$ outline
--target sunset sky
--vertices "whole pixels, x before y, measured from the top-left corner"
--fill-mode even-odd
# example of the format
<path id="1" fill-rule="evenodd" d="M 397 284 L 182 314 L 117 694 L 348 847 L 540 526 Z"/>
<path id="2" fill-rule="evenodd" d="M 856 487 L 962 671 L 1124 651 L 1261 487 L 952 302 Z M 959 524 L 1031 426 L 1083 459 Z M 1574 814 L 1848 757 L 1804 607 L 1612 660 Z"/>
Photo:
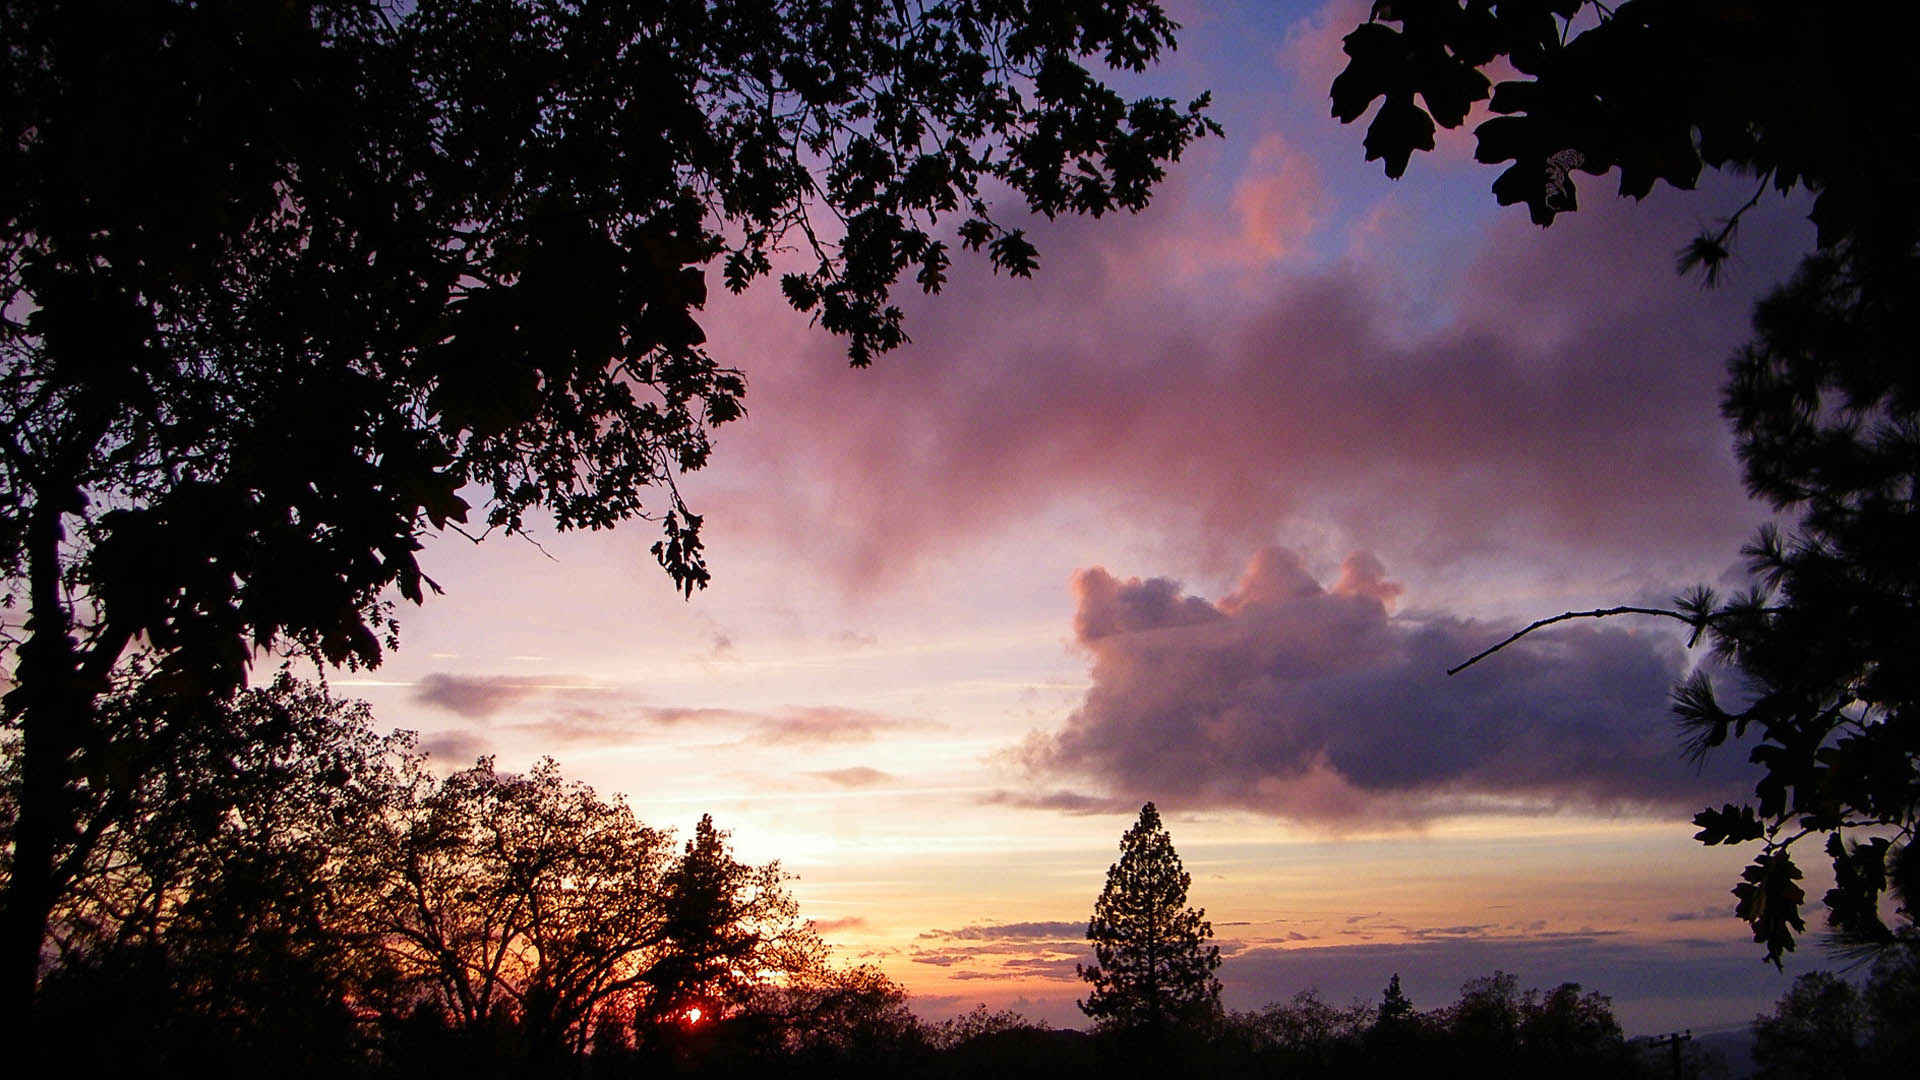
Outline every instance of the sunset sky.
<path id="1" fill-rule="evenodd" d="M 847 959 L 877 962 L 933 1017 L 985 1002 L 1074 1026 L 1087 914 L 1141 801 L 1158 803 L 1221 942 L 1227 1005 L 1247 1009 L 1316 986 L 1327 1000 L 1374 999 L 1395 971 L 1419 1008 L 1448 1004 L 1464 980 L 1502 968 L 1539 987 L 1571 980 L 1610 995 L 1629 1034 L 1742 1024 L 1822 959 L 1814 945 L 1776 974 L 1728 910 L 1743 851 L 1699 847 L 1688 818 L 1742 790 L 1739 751 L 1696 773 L 1678 756 L 1666 696 L 1693 658 L 1666 626 L 1620 620 L 1574 624 L 1449 679 L 1443 671 L 1534 618 L 1576 608 L 1665 601 L 1683 586 L 1739 581 L 1739 548 L 1764 513 L 1745 498 L 1717 403 L 1725 356 L 1743 338 L 1750 302 L 1812 242 L 1803 206 L 1775 198 L 1748 217 L 1728 283 L 1710 291 L 1674 276 L 1674 250 L 1748 195 L 1740 180 L 1625 203 L 1609 178 L 1584 178 L 1580 209 L 1544 231 L 1494 202 L 1468 132 L 1449 133 L 1397 183 L 1363 160 L 1362 129 L 1330 120 L 1326 91 L 1365 1 L 1290 2 L 1170 4 L 1185 28 L 1178 53 L 1127 91 L 1213 96 L 1228 138 L 1199 143 L 1139 217 L 1032 223 L 1043 266 L 1031 282 L 997 277 L 965 258 L 939 298 L 909 297 L 911 346 L 860 372 L 769 287 L 709 305 L 711 352 L 749 376 L 748 419 L 718 431 L 713 465 L 680 485 L 706 524 L 714 586 L 683 602 L 647 553 L 654 529 L 431 543 L 424 563 L 447 595 L 401 611 L 401 648 L 382 668 L 333 678 L 452 766 L 489 752 L 514 769 L 546 755 L 656 824 L 685 829 L 709 811 L 748 858 L 783 861 L 803 908 Z"/>

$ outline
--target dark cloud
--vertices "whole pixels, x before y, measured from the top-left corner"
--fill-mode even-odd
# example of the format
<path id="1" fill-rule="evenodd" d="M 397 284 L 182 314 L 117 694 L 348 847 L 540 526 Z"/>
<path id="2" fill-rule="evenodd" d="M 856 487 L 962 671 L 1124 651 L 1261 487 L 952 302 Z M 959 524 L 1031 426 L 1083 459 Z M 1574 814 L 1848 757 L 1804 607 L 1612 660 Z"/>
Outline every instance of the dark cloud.
<path id="1" fill-rule="evenodd" d="M 548 745 L 591 747 L 619 746 L 631 743 L 645 733 L 649 725 L 642 712 L 629 708 L 590 708 L 553 701 L 542 718 L 522 721 L 511 725 L 513 731 Z"/>
<path id="2" fill-rule="evenodd" d="M 1798 972 L 1817 965 L 1815 960 L 1791 958 L 1784 976 L 1761 962 L 1738 924 L 1724 934 L 1663 941 L 1615 933 L 1547 934 L 1522 933 L 1397 943 L 1243 948 L 1218 971 L 1228 1008 L 1253 1010 L 1313 988 L 1325 1002 L 1377 1004 L 1390 977 L 1397 973 L 1417 1008 L 1428 1011 L 1452 1004 L 1466 981 L 1498 971 L 1513 972 L 1522 987 L 1548 989 L 1570 980 L 1611 997 L 1616 1014 L 1629 1034 L 1648 1034 L 1690 1027 L 1697 1031 L 1746 1022 L 1772 1005 Z M 1051 990 L 1017 1006 L 1023 1011 L 1065 1025 L 1085 1025 L 1085 1018 L 1073 1005 L 1083 986 L 1073 974 L 1073 956 L 1035 953 L 1021 969 L 1049 981 Z M 968 955 L 950 950 L 934 955 L 949 977 L 983 981 L 1003 976 L 1002 962 L 987 958 L 972 967 Z"/>
<path id="3" fill-rule="evenodd" d="M 838 769 L 809 771 L 808 775 L 817 777 L 843 787 L 856 788 L 871 786 L 892 781 L 896 779 L 892 774 L 866 766 L 857 766 Z"/>
<path id="4" fill-rule="evenodd" d="M 771 713 L 715 708 L 657 707 L 642 708 L 639 713 L 652 723 L 671 726 L 692 723 L 711 727 L 743 730 L 747 741 L 768 744 L 848 742 L 869 741 L 884 732 L 932 727 L 922 721 L 845 708 L 826 706 L 790 706 Z M 837 770 L 858 780 L 861 770 Z M 873 782 L 886 777 L 878 773 L 866 781 Z M 826 777 L 842 783 L 853 782 L 846 778 Z"/>
<path id="5" fill-rule="evenodd" d="M 729 724 L 755 719 L 754 714 L 723 708 L 664 706 L 646 706 L 636 710 L 638 715 L 651 723 L 663 726 L 674 726 L 689 723 L 698 723 L 710 725 Z"/>
<path id="6" fill-rule="evenodd" d="M 416 702 L 454 713 L 470 719 L 488 718 L 554 685 L 556 680 L 550 676 L 464 676 L 435 673 L 423 677 L 415 687 L 411 698 Z"/>
<path id="7" fill-rule="evenodd" d="M 1092 962 L 1092 951 L 1085 938 L 1085 921 L 1033 921 L 995 924 L 976 924 L 954 929 L 936 929 L 921 933 L 918 938 L 927 944 L 910 947 L 907 957 L 914 962 L 947 968 L 949 978 L 981 980 L 1035 978 L 1050 979 L 1077 978 L 1075 965 Z"/>
<path id="8" fill-rule="evenodd" d="M 1138 810 L 1138 804 L 1130 799 L 1088 795 L 1064 790 L 1041 792 L 1028 792 L 997 790 L 981 796 L 979 801 L 987 805 L 1000 805 L 1023 809 L 1036 809 L 1057 811 L 1072 814 L 1101 814 L 1132 813 Z"/>
<path id="9" fill-rule="evenodd" d="M 990 970 L 963 970 L 953 972 L 950 977 L 965 980 L 1040 979 L 1073 982 L 1080 982 L 1079 966 L 1091 958 L 1080 958 L 1047 956 L 1043 957 L 1025 957 L 1010 959 Z"/>
<path id="10" fill-rule="evenodd" d="M 1422 928 L 1414 932 L 1415 938 L 1426 940 L 1442 940 L 1485 937 L 1499 928 L 1499 924 L 1467 924 L 1439 927 Z"/>
<path id="11" fill-rule="evenodd" d="M 1666 916 L 1666 922 L 1680 922 L 1718 920 L 1727 919 L 1730 909 L 1727 905 L 1721 905 L 1685 911 L 1673 912 Z"/>
<path id="12" fill-rule="evenodd" d="M 1167 579 L 1120 580 L 1098 567 L 1075 575 L 1079 643 L 1091 656 L 1093 685 L 1061 731 L 1030 743 L 1024 755 L 1038 778 L 1089 776 L 1124 804 L 1150 799 L 1181 809 L 1233 806 L 1300 819 L 1361 825 L 1413 821 L 1462 812 L 1538 812 L 1557 808 L 1670 812 L 1716 798 L 1744 769 L 1727 754 L 1700 777 L 1683 762 L 1669 717 L 1669 695 L 1685 661 L 1679 645 L 1668 636 L 1587 622 L 1536 635 L 1453 677 L 1445 669 L 1505 635 L 1495 628 L 1437 613 L 1391 616 L 1386 603 L 1396 589 L 1371 555 L 1350 557 L 1332 588 L 1323 588 L 1287 550 L 1267 549 L 1254 557 L 1235 591 L 1215 603 L 1184 595 Z M 1057 808 L 1082 811 L 1093 807 L 1072 799 Z M 1044 806 L 1049 796 L 1033 795 L 1024 804 Z"/>

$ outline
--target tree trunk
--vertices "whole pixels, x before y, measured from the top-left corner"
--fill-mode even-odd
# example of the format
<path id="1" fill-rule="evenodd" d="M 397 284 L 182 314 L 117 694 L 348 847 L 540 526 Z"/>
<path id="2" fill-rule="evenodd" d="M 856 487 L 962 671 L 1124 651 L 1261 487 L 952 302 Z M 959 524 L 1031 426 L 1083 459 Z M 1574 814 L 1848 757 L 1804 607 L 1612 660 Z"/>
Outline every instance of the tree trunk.
<path id="1" fill-rule="evenodd" d="M 14 689 L 5 696 L 5 712 L 18 721 L 22 732 L 20 785 L 11 866 L 0 914 L 0 1031 L 0 1045 L 31 1046 L 32 1013 L 48 919 L 56 898 L 55 857 L 61 836 L 72 829 L 68 770 L 89 697 L 81 683 L 69 614 L 61 592 L 59 548 L 63 536 L 58 501 L 43 499 L 34 509 L 28 525 L 27 547 L 30 606 L 26 640 L 19 646 Z"/>

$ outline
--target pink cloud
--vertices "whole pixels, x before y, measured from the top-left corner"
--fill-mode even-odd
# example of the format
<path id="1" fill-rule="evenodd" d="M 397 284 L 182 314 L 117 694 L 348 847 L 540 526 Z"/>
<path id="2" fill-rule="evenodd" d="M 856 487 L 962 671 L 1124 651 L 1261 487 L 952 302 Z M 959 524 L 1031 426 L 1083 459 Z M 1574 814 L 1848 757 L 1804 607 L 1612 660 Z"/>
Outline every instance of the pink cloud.
<path id="1" fill-rule="evenodd" d="M 1333 80 L 1346 66 L 1347 58 L 1342 49 L 1342 41 L 1354 28 L 1367 21 L 1373 0 L 1328 0 L 1314 14 L 1297 21 L 1290 27 L 1280 51 L 1279 62 L 1282 68 L 1292 74 L 1297 92 L 1326 98 Z"/>
<path id="2" fill-rule="evenodd" d="M 1306 237 L 1319 221 L 1321 196 L 1320 176 L 1312 158 L 1291 151 L 1281 136 L 1271 133 L 1260 140 L 1251 152 L 1248 165 L 1234 191 L 1232 204 L 1240 219 L 1242 247 L 1267 259 L 1277 259 L 1300 253 Z"/>
<path id="3" fill-rule="evenodd" d="M 1743 338 L 1752 289 L 1773 280 L 1800 233 L 1776 203 L 1748 231 L 1746 286 L 1706 291 L 1674 277 L 1668 254 L 1731 189 L 1661 194 L 1638 206 L 1603 197 L 1544 232 L 1507 213 L 1472 248 L 1420 265 L 1393 221 L 1361 255 L 1311 271 L 1263 275 L 1252 288 L 1233 270 L 1258 252 L 1244 236 L 1221 232 L 1219 207 L 1176 191 L 1147 216 L 1041 226 L 1042 272 L 1020 283 L 962 270 L 947 294 L 911 312 L 917 345 L 862 371 L 845 370 L 833 341 L 756 331 L 750 422 L 724 434 L 723 456 L 740 480 L 723 496 L 701 502 L 716 530 L 757 528 L 801 560 L 855 586 L 885 582 L 930 555 L 1024 524 L 1069 498 L 1147 527 L 1207 563 L 1270 541 L 1288 522 L 1313 521 L 1418 571 L 1516 552 L 1565 552 L 1563 564 L 1633 566 L 1655 557 L 1677 565 L 1724 564 L 1759 516 L 1745 498 L 1716 406 L 1725 355 Z M 1405 281 L 1422 281 L 1430 302 L 1408 302 Z"/>

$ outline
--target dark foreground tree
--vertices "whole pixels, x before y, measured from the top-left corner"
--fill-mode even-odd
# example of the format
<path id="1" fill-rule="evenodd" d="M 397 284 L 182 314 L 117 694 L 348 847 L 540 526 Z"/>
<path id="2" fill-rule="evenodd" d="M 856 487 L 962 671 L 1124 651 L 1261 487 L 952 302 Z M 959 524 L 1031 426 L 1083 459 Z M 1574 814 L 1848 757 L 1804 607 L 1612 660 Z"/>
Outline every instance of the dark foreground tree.
<path id="1" fill-rule="evenodd" d="M 1079 1007 L 1103 1030 L 1160 1042 L 1183 1029 L 1200 1029 L 1212 1023 L 1219 1011 L 1220 985 L 1213 975 L 1220 963 L 1219 947 L 1208 944 L 1214 934 L 1202 911 L 1186 906 L 1190 881 L 1152 802 L 1143 805 L 1138 821 L 1120 840 L 1121 859 L 1111 866 L 1087 929 L 1097 963 L 1077 968 L 1092 990 Z"/>
<path id="2" fill-rule="evenodd" d="M 644 1045 L 652 1032 L 681 1023 L 693 1008 L 707 1021 L 718 1020 L 745 1007 L 773 978 L 799 978 L 815 974 L 825 951 L 809 924 L 802 921 L 778 863 L 756 866 L 738 862 L 727 845 L 727 833 L 716 828 L 710 815 L 703 815 L 679 858 L 662 879 L 660 939 L 656 957 L 647 965 L 631 1018 L 637 1039 Z"/>
<path id="3" fill-rule="evenodd" d="M 760 1007 L 777 989 L 872 990 L 882 984 L 831 970 L 819 938 L 802 919 L 777 867 L 741 864 L 708 818 L 677 858 L 669 835 L 641 824 L 624 804 L 564 778 L 549 760 L 522 775 L 498 772 L 488 759 L 440 778 L 404 734 L 376 737 L 367 708 L 286 676 L 237 696 L 220 723 L 201 726 L 142 772 L 123 809 L 87 819 L 97 838 L 52 918 L 52 958 L 27 1064 L 110 1076 L 143 1069 L 164 1076 L 245 1075 L 342 1076 L 379 1058 L 404 1071 L 538 1072 L 570 1069 L 595 1033 L 617 1037 L 658 1020 L 648 1010 L 694 997 L 713 1021 Z M 10 787 L 0 789 L 0 832 L 12 826 Z M 12 753 L 0 753 L 0 771 L 18 764 Z M 130 724 L 140 715 L 137 701 L 123 706 Z"/>
<path id="4" fill-rule="evenodd" d="M 1500 204 L 1524 203 L 1539 225 L 1578 207 L 1574 173 L 1618 172 L 1620 194 L 1645 197 L 1657 180 L 1690 189 L 1704 167 L 1754 178 L 1753 198 L 1685 247 L 1679 263 L 1714 277 L 1728 255 L 1742 214 L 1770 190 L 1811 192 L 1818 250 L 1756 310 L 1754 340 L 1732 359 L 1724 403 L 1751 493 L 1798 522 L 1790 533 L 1766 528 L 1747 549 L 1753 587 L 1728 599 L 1698 588 L 1665 613 L 1688 623 L 1741 678 L 1739 704 L 1724 703 L 1705 671 L 1676 691 L 1676 708 L 1694 755 L 1743 740 L 1762 774 L 1750 803 L 1707 809 L 1695 818 L 1704 844 L 1763 842 L 1735 889 L 1737 910 L 1776 965 L 1804 928 L 1795 843 L 1823 836 L 1837 884 L 1824 898 L 1839 943 L 1868 951 L 1898 947 L 1920 901 L 1920 859 L 1909 857 L 1920 800 L 1920 514 L 1920 365 L 1913 362 L 1912 327 L 1920 286 L 1920 176 L 1909 164 L 1920 135 L 1920 100 L 1907 44 L 1920 29 L 1920 12 L 1904 4 L 1863 12 L 1847 5 L 1711 0 L 1629 0 L 1616 6 L 1579 0 L 1381 2 L 1344 43 L 1351 62 L 1332 86 L 1334 115 L 1351 122 L 1382 101 L 1367 130 L 1366 151 L 1397 178 L 1415 150 L 1432 150 L 1434 126 L 1458 127 L 1481 99 L 1497 114 L 1476 128 L 1479 161 L 1510 164 L 1492 185 Z M 1884 922 L 1881 897 L 1892 892 L 1897 926 Z M 1495 87 L 1485 73 L 1499 63 L 1514 74 Z"/>
<path id="5" fill-rule="evenodd" d="M 1039 215 L 1137 210 L 1187 142 L 1213 128 L 1197 103 L 1123 99 L 1088 67 L 1142 70 L 1173 44 L 1174 25 L 1151 0 L 1032 5 L 973 0 L 908 5 L 886 0 L 418 0 L 0 0 L 0 485 L 0 577 L 27 617 L 6 623 L 4 723 L 20 733 L 19 800 L 0 912 L 0 1017 L 26 1025 L 49 913 L 67 886 L 60 849 L 85 839 L 78 812 L 127 775 L 103 734 L 102 701 L 123 690 L 133 652 L 168 724 L 213 723 L 261 648 L 292 647 L 326 663 L 373 664 L 393 641 L 387 590 L 417 603 L 433 585 L 416 560 L 423 536 L 468 521 L 470 496 L 485 501 L 476 527 L 515 533 L 537 512 L 564 530 L 652 517 L 665 530 L 653 554 L 683 590 L 706 583 L 698 517 L 681 504 L 674 478 L 708 460 L 710 428 L 741 416 L 745 378 L 701 349 L 709 270 L 734 291 L 781 270 L 783 294 L 865 362 L 906 340 L 891 292 L 902 277 L 937 292 L 956 244 L 1019 276 L 1037 259 L 1023 233 L 996 220 L 982 192 L 1001 184 Z"/>
<path id="6" fill-rule="evenodd" d="M 1827 972 L 1811 972 L 1797 978 L 1770 1013 L 1756 1017 L 1752 1025 L 1757 1076 L 1770 1080 L 1789 1077 L 1803 1078 L 1897 1075 L 1911 1070 L 1915 1052 L 1920 1048 L 1920 952 L 1911 950 L 1884 950 L 1872 968 L 1863 986 Z"/>
<path id="7" fill-rule="evenodd" d="M 235 699 L 219 724 L 196 727 L 141 773 L 141 783 L 122 790 L 123 806 L 89 808 L 85 828 L 96 835 L 54 915 L 50 936 L 55 956 L 32 1041 L 20 1048 L 28 1074 L 197 1076 L 269 1073 L 289 1077 L 338 1076 L 364 1055 L 364 1030 L 354 1012 L 377 979 L 378 957 L 367 950 L 357 877 L 338 855 L 342 834 L 366 828 L 380 810 L 383 764 L 405 741 L 374 736 L 364 704 L 334 701 L 321 689 L 283 675 Z M 142 737 L 152 722 L 140 700 L 112 702 L 119 738 L 151 755 L 160 742 Z M 0 797 L 0 820 L 11 816 L 11 789 Z"/>
<path id="8" fill-rule="evenodd" d="M 1864 1019 L 1858 990 L 1849 981 L 1825 972 L 1812 972 L 1797 977 L 1789 991 L 1777 1003 L 1773 1014 L 1757 1017 L 1753 1024 L 1755 1059 L 1760 1080 L 1841 1080 L 1861 1074 Z"/>

